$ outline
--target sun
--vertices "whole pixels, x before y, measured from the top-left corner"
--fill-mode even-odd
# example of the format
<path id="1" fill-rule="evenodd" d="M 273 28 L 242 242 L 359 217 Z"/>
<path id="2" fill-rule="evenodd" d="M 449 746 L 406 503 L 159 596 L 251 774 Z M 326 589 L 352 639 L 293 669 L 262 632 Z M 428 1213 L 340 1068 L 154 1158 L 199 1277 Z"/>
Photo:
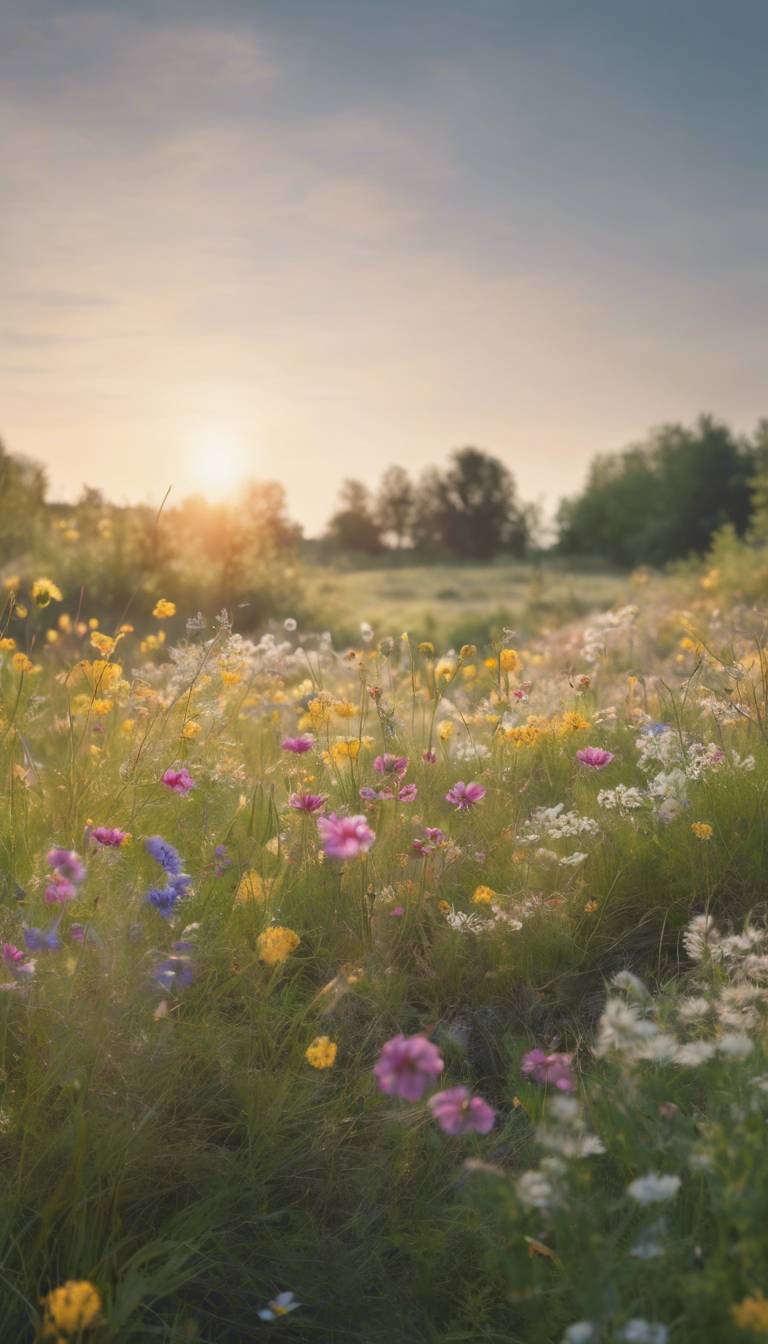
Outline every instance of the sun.
<path id="1" fill-rule="evenodd" d="M 190 455 L 190 476 L 196 490 L 210 499 L 221 500 L 233 494 L 249 472 L 243 444 L 224 433 L 208 432 L 194 445 Z"/>

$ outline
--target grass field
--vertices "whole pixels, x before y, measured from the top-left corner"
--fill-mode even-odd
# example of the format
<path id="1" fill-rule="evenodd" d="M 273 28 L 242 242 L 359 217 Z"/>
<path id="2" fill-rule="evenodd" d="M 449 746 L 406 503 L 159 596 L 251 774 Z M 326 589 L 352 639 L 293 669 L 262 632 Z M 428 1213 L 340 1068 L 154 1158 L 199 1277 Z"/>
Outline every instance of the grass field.
<path id="1" fill-rule="evenodd" d="M 768 658 L 761 612 L 723 600 L 719 572 L 647 583 L 547 574 L 536 594 L 523 567 L 311 576 L 317 604 L 346 603 L 352 651 L 300 627 L 245 641 L 225 622 L 162 642 L 174 614 L 173 593 L 160 594 L 149 629 L 101 630 L 47 579 L 7 594 L 0 635 L 0 1340 L 151 1344 L 272 1344 L 738 1344 L 767 1335 L 768 930 L 766 926 Z M 494 640 L 483 625 L 503 603 L 522 638 Z M 434 650 L 414 638 L 441 628 L 453 632 Z"/>

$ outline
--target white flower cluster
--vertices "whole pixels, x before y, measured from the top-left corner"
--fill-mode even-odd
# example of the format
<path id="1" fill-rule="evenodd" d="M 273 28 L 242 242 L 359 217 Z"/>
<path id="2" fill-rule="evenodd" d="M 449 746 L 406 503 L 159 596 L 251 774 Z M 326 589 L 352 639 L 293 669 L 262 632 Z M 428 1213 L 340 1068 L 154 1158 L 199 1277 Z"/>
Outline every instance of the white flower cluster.
<path id="1" fill-rule="evenodd" d="M 560 803 L 553 807 L 536 809 L 526 824 L 520 837 L 521 844 L 535 844 L 543 840 L 559 840 L 582 836 L 597 837 L 600 832 L 600 827 L 594 819 L 581 815 L 574 811 L 564 811 L 564 804 Z"/>
<path id="2" fill-rule="evenodd" d="M 601 789 L 597 795 L 597 802 L 600 807 L 624 813 L 636 810 L 642 807 L 645 801 L 643 791 L 636 787 L 620 784 L 612 789 Z"/>
<path id="3" fill-rule="evenodd" d="M 633 627 L 638 614 L 637 606 L 627 605 L 617 610 L 606 612 L 595 618 L 591 625 L 584 630 L 581 653 L 586 662 L 593 664 L 606 654 L 608 644 L 623 632 Z"/>
<path id="4" fill-rule="evenodd" d="M 523 1206 L 545 1210 L 555 1208 L 567 1199 L 568 1185 L 568 1164 L 572 1161 L 603 1153 L 605 1148 L 601 1140 L 589 1131 L 578 1101 L 572 1097 L 559 1095 L 552 1098 L 548 1105 L 545 1118 L 536 1131 L 537 1142 L 547 1151 L 537 1168 L 524 1171 L 515 1183 L 517 1196 Z"/>

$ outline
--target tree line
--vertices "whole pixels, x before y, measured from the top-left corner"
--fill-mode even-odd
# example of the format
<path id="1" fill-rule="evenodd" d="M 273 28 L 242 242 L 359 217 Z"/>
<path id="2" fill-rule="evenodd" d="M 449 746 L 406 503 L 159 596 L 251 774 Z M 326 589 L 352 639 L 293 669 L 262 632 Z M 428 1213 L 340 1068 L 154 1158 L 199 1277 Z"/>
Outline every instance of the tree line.
<path id="1" fill-rule="evenodd" d="M 768 419 L 761 420 L 751 436 L 740 435 L 712 416 L 702 415 L 690 426 L 666 424 L 620 452 L 595 456 L 582 491 L 559 504 L 553 537 L 544 545 L 541 507 L 521 500 L 511 471 L 498 457 L 472 446 L 454 450 L 443 469 L 429 468 L 415 481 L 402 466 L 389 466 L 375 491 L 354 478 L 344 481 L 321 544 L 329 555 L 440 557 L 484 561 L 499 555 L 522 557 L 548 549 L 562 556 L 590 557 L 620 566 L 656 565 L 706 550 L 714 534 L 729 523 L 737 534 L 768 538 Z M 248 590 L 250 574 L 298 548 L 302 529 L 289 518 L 283 487 L 274 482 L 245 482 L 237 500 L 215 505 L 195 496 L 165 510 L 160 527 L 146 506 L 114 507 L 97 491 L 86 489 L 76 505 L 48 503 L 44 468 L 6 450 L 0 442 L 0 565 L 26 554 L 51 552 L 51 563 L 69 553 L 79 566 L 91 561 L 103 584 L 110 572 L 122 592 L 137 573 L 164 571 L 177 579 L 183 574 L 216 595 Z"/>

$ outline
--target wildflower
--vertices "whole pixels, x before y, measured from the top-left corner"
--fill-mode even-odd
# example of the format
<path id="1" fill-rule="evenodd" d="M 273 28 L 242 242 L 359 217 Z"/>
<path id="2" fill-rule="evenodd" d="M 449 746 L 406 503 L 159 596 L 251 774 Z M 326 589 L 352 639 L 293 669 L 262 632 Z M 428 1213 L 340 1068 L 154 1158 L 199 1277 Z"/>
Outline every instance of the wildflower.
<path id="1" fill-rule="evenodd" d="M 585 1320 L 574 1322 L 574 1323 L 567 1327 L 560 1344 L 590 1344 L 597 1339 L 595 1323 Z"/>
<path id="2" fill-rule="evenodd" d="M 319 1036 L 314 1039 L 305 1051 L 305 1058 L 312 1067 L 319 1070 L 332 1068 L 335 1063 L 337 1052 L 337 1045 L 327 1036 Z"/>
<path id="3" fill-rule="evenodd" d="M 333 811 L 326 816 L 319 817 L 317 823 L 325 854 L 329 857 L 341 859 L 349 859 L 368 852 L 375 841 L 375 833 L 369 826 L 364 816 L 358 815 L 344 818 Z"/>
<path id="4" fill-rule="evenodd" d="M 305 793 L 292 793 L 289 798 L 288 802 L 290 807 L 295 810 L 311 814 L 321 811 L 327 801 L 328 795 Z"/>
<path id="5" fill-rule="evenodd" d="M 266 1308 L 259 1309 L 258 1314 L 260 1319 L 268 1322 L 273 1321 L 299 1308 L 301 1304 L 295 1300 L 293 1292 L 288 1291 L 281 1293 L 274 1299 L 269 1302 Z"/>
<path id="6" fill-rule="evenodd" d="M 596 913 L 599 907 L 599 904 L 596 900 L 592 899 L 586 902 L 583 908 L 585 913 L 590 915 Z"/>
<path id="7" fill-rule="evenodd" d="M 473 905 L 489 904 L 492 902 L 495 894 L 492 888 L 485 885 L 479 885 L 474 892 L 471 900 Z"/>
<path id="8" fill-rule="evenodd" d="M 91 838 L 98 844 L 104 847 L 121 848 L 129 839 L 129 833 L 123 831 L 115 827 L 95 827 L 90 832 Z"/>
<path id="9" fill-rule="evenodd" d="M 667 1344 L 668 1336 L 668 1331 L 666 1326 L 662 1324 L 649 1322 L 642 1318 L 632 1318 L 625 1323 L 618 1338 L 626 1344 Z"/>
<path id="10" fill-rule="evenodd" d="M 44 608 L 50 605 L 51 601 L 62 601 L 62 594 L 59 588 L 50 580 L 46 578 L 39 578 L 33 582 L 30 592 L 33 600 L 38 608 Z"/>
<path id="11" fill-rule="evenodd" d="M 508 673 L 513 672 L 518 668 L 520 662 L 519 655 L 515 649 L 511 648 L 502 648 L 499 653 L 499 666 L 502 672 Z"/>
<path id="12" fill-rule="evenodd" d="M 426 764 L 435 764 L 438 758 L 436 752 L 431 749 L 427 749 L 422 754 L 422 761 Z"/>
<path id="13" fill-rule="evenodd" d="M 281 744 L 282 750 L 294 753 L 299 755 L 310 751 L 314 745 L 315 740 L 312 734 L 306 733 L 296 737 L 287 737 L 283 739 Z"/>
<path id="14" fill-rule="evenodd" d="M 409 1037 L 399 1034 L 388 1041 L 382 1048 L 379 1059 L 373 1070 L 380 1091 L 413 1102 L 419 1101 L 432 1078 L 437 1076 L 444 1070 L 444 1062 L 437 1048 L 423 1035 L 419 1034 Z"/>
<path id="15" fill-rule="evenodd" d="M 705 822 L 692 822 L 690 828 L 694 835 L 698 838 L 705 841 L 711 840 L 714 834 L 714 830 L 712 826 Z"/>
<path id="16" fill-rule="evenodd" d="M 299 935 L 289 928 L 278 926 L 270 926 L 262 932 L 258 939 L 259 958 L 268 965 L 276 965 L 284 962 L 300 943 Z"/>
<path id="17" fill-rule="evenodd" d="M 557 1053 L 548 1054 L 539 1047 L 528 1052 L 523 1058 L 521 1065 L 522 1075 L 546 1086 L 551 1085 L 561 1092 L 573 1092 L 575 1088 L 575 1080 L 571 1067 L 573 1054 Z"/>
<path id="18" fill-rule="evenodd" d="M 744 1297 L 740 1303 L 734 1304 L 730 1307 L 730 1316 L 739 1329 L 750 1331 L 754 1334 L 768 1335 L 768 1303 L 761 1289 L 751 1295 Z"/>
<path id="19" fill-rule="evenodd" d="M 164 888 L 150 887 L 146 897 L 147 902 L 154 907 L 163 918 L 170 919 L 180 898 L 184 893 L 182 889 L 172 884 L 173 879 Z"/>
<path id="20" fill-rule="evenodd" d="M 408 757 L 404 756 L 397 756 L 386 752 L 384 755 L 379 755 L 374 759 L 373 766 L 376 771 L 383 774 L 390 774 L 401 775 L 405 773 L 409 765 Z"/>
<path id="21" fill-rule="evenodd" d="M 167 769 L 162 776 L 162 782 L 172 791 L 183 797 L 195 787 L 195 783 L 185 766 L 178 770 Z"/>
<path id="22" fill-rule="evenodd" d="M 162 597 L 156 603 L 152 612 L 153 617 L 160 620 L 172 617 L 176 614 L 176 605 L 171 601 Z"/>
<path id="23" fill-rule="evenodd" d="M 183 863 L 178 851 L 158 834 L 145 839 L 145 849 L 156 862 L 171 876 L 177 876 L 182 873 Z"/>
<path id="24" fill-rule="evenodd" d="M 660 1175 L 655 1172 L 649 1172 L 645 1176 L 635 1179 L 627 1188 L 627 1194 L 639 1204 L 644 1205 L 665 1201 L 674 1197 L 677 1193 L 681 1184 L 681 1178 L 675 1175 Z"/>
<path id="25" fill-rule="evenodd" d="M 604 768 L 614 760 L 614 754 L 608 751 L 598 747 L 586 747 L 576 752 L 576 758 L 581 764 L 594 769 L 599 770 Z"/>
<path id="26" fill-rule="evenodd" d="M 435 851 L 445 843 L 446 837 L 443 831 L 439 828 L 431 828 L 427 827 L 423 838 L 414 839 L 412 846 L 413 851 L 423 856 Z"/>
<path id="27" fill-rule="evenodd" d="M 73 883 L 81 883 L 85 877 L 86 870 L 78 854 L 74 851 L 54 847 L 46 856 L 46 861 L 49 866 Z"/>
<path id="28" fill-rule="evenodd" d="M 284 629 L 289 633 L 294 633 L 297 629 L 297 621 L 293 618 L 289 617 L 284 620 Z"/>
<path id="29" fill-rule="evenodd" d="M 462 781 L 457 781 L 451 788 L 445 796 L 446 800 L 459 810 L 468 810 L 485 797 L 486 789 L 476 781 L 466 784 Z"/>
<path id="30" fill-rule="evenodd" d="M 29 951 L 49 951 L 58 950 L 61 946 L 58 934 L 59 918 L 56 918 L 46 930 L 24 925 L 23 932 L 24 942 Z"/>
<path id="31" fill-rule="evenodd" d="M 160 987 L 166 992 L 185 989 L 194 981 L 194 967 L 189 956 L 177 953 L 160 962 L 153 972 L 153 978 Z"/>
<path id="32" fill-rule="evenodd" d="M 191 719 L 186 721 L 181 731 L 181 737 L 185 740 L 194 740 L 199 734 L 201 730 L 201 726 L 199 722 Z"/>
<path id="33" fill-rule="evenodd" d="M 44 1309 L 42 1338 L 58 1342 L 77 1335 L 83 1331 L 92 1329 L 99 1324 L 102 1305 L 100 1296 L 96 1287 L 88 1281 L 68 1281 L 63 1285 L 53 1290 L 40 1300 Z"/>
<path id="34" fill-rule="evenodd" d="M 449 720 L 445 720 L 440 725 L 438 729 L 438 735 L 441 742 L 448 742 L 455 732 L 455 724 Z"/>
<path id="35" fill-rule="evenodd" d="M 480 1097 L 471 1095 L 468 1089 L 462 1085 L 434 1094 L 430 1099 L 428 1104 L 433 1117 L 444 1132 L 451 1135 L 457 1135 L 473 1132 L 486 1135 L 493 1128 L 495 1121 L 495 1111 Z"/>
<path id="36" fill-rule="evenodd" d="M 453 907 L 449 907 L 446 913 L 446 921 L 455 931 L 466 934 L 479 934 L 488 926 L 477 914 L 456 911 Z"/>
<path id="37" fill-rule="evenodd" d="M 243 904 L 255 901 L 262 901 L 266 899 L 263 878 L 257 870 L 252 869 L 244 873 L 239 882 L 235 894 L 235 900 L 237 904 Z"/>

